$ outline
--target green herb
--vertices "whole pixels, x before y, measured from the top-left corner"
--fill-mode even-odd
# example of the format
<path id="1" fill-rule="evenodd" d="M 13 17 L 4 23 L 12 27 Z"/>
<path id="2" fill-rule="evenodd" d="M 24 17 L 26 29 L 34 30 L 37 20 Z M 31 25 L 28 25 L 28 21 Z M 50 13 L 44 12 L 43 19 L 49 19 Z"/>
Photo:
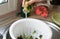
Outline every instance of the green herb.
<path id="1" fill-rule="evenodd" d="M 35 4 L 32 4 L 28 6 L 27 9 L 29 12 L 30 12 L 34 5 Z M 31 0 L 26 0 L 28 2 Z"/>
<path id="2" fill-rule="evenodd" d="M 24 33 L 23 35 L 23 39 L 26 39 L 26 35 Z"/>
<path id="3" fill-rule="evenodd" d="M 40 35 L 39 38 L 42 39 L 42 35 Z"/>
<path id="4" fill-rule="evenodd" d="M 35 31 L 32 33 L 35 34 L 37 32 Z"/>
<path id="5" fill-rule="evenodd" d="M 33 39 L 32 35 L 31 37 L 30 35 L 29 39 Z"/>
<path id="6" fill-rule="evenodd" d="M 22 34 L 21 36 L 16 39 L 23 39 Z"/>
<path id="7" fill-rule="evenodd" d="M 33 39 L 33 36 L 32 35 L 28 36 L 24 35 L 26 34 L 24 32 L 23 35 L 19 35 L 21 36 L 17 38 L 20 39 L 18 38 L 22 39 Z M 33 34 L 37 33 L 35 32 L 37 31 L 33 31 Z"/>
<path id="8" fill-rule="evenodd" d="M 39 38 L 34 38 L 37 39 Z"/>

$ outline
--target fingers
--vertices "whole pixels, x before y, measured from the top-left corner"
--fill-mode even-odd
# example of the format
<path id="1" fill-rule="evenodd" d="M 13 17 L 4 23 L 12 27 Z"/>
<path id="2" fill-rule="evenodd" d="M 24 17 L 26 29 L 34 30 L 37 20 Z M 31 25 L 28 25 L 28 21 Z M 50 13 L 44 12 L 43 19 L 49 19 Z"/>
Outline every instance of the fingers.
<path id="1" fill-rule="evenodd" d="M 22 3 L 22 7 L 24 7 L 25 3 L 26 0 L 23 0 Z"/>
<path id="2" fill-rule="evenodd" d="M 31 0 L 27 3 L 30 5 L 33 3 L 38 2 L 43 2 L 47 0 Z"/>
<path id="3" fill-rule="evenodd" d="M 25 1 L 27 0 L 23 0 L 22 3 L 22 7 L 27 6 L 28 6 L 28 2 Z"/>
<path id="4" fill-rule="evenodd" d="M 23 0 L 22 5 L 23 8 L 25 5 L 28 5 L 26 6 L 30 5 L 35 2 L 42 2 L 47 0 L 31 0 L 26 4 L 26 2 L 25 4 L 26 0 Z"/>
<path id="5" fill-rule="evenodd" d="M 34 3 L 36 1 L 30 0 L 28 3 L 28 5 L 30 5 Z"/>

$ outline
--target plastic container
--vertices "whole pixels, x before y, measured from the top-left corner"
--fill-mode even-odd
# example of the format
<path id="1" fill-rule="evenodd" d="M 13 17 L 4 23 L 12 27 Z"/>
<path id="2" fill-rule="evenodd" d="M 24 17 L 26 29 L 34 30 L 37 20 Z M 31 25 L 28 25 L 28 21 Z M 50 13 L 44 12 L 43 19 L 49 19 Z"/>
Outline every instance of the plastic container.
<path id="1" fill-rule="evenodd" d="M 42 35 L 42 39 L 51 39 L 52 37 L 52 31 L 49 26 L 42 21 L 40 20 L 29 18 L 25 19 L 21 19 L 17 21 L 12 24 L 9 30 L 9 33 L 12 39 L 17 39 L 17 37 L 20 37 L 18 36 L 23 35 L 23 33 L 27 36 L 28 36 L 32 35 L 35 39 L 36 36 L 38 39 L 40 39 L 39 36 L 40 35 Z M 36 31 L 36 33 L 34 34 L 31 33 L 33 32 Z"/>

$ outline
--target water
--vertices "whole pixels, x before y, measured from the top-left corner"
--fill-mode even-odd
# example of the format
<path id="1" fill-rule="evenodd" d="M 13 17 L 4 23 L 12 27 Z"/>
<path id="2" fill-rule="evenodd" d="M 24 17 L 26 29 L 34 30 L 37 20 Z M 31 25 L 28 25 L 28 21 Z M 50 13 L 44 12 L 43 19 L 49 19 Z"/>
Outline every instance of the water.
<path id="1" fill-rule="evenodd" d="M 23 9 L 24 15 L 25 13 L 25 18 L 27 18 L 28 11 L 27 13 L 27 11 Z"/>
<path id="2" fill-rule="evenodd" d="M 25 13 L 25 17 L 27 20 L 27 13 Z"/>
<path id="3" fill-rule="evenodd" d="M 28 22 L 27 24 L 27 20 L 28 16 L 27 15 L 28 13 L 24 8 L 23 11 L 25 15 L 26 22 L 24 23 L 26 23 L 25 26 L 27 26 Z"/>

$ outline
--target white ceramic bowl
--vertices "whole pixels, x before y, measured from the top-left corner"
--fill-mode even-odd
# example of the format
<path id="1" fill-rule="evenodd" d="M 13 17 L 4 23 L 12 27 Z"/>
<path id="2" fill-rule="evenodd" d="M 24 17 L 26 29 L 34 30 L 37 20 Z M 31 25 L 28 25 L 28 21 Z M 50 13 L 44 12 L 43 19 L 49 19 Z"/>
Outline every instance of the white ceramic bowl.
<path id="1" fill-rule="evenodd" d="M 37 37 L 39 39 L 39 35 L 43 35 L 42 39 L 51 39 L 52 35 L 52 31 L 49 26 L 44 23 L 43 21 L 36 19 L 30 18 L 26 18 L 28 19 L 21 19 L 17 21 L 12 24 L 9 30 L 10 35 L 12 39 L 18 39 L 16 38 L 24 33 L 27 35 L 25 36 L 33 35 L 35 37 L 33 38 Z M 34 31 L 36 31 L 36 33 L 34 35 L 31 33 Z"/>

